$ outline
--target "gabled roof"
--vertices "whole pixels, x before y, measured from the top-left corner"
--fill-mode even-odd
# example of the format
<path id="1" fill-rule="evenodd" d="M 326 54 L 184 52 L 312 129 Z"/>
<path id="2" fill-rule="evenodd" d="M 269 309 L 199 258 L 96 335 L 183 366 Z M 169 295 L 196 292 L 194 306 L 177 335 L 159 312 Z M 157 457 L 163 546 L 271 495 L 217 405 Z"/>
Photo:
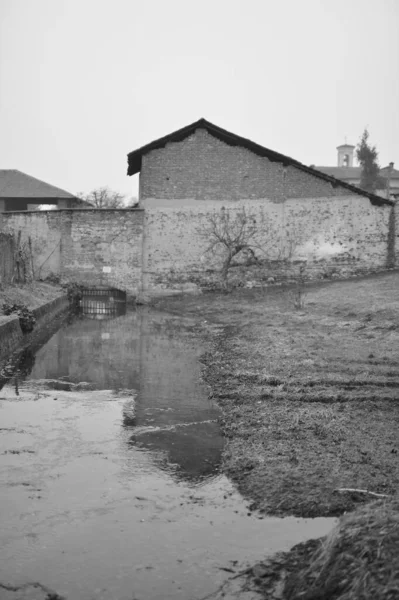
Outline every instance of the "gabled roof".
<path id="1" fill-rule="evenodd" d="M 391 167 L 387 166 L 380 169 L 380 175 L 384 177 L 387 177 L 389 173 L 390 168 Z M 399 179 L 399 170 L 395 169 L 392 169 L 390 174 L 390 178 L 393 179 Z"/>
<path id="2" fill-rule="evenodd" d="M 14 198 L 37 199 L 76 199 L 76 197 L 68 192 L 15 169 L 0 169 L 0 198 L 6 198 L 10 199 Z"/>
<path id="3" fill-rule="evenodd" d="M 361 166 L 352 167 L 330 166 L 315 166 L 314 168 L 326 174 L 342 180 L 352 179 L 356 179 L 360 180 L 361 174 Z M 379 173 L 381 177 L 387 178 L 389 171 L 389 166 L 381 168 Z M 390 176 L 391 179 L 399 179 L 399 170 L 393 169 Z"/>
<path id="4" fill-rule="evenodd" d="M 341 180 L 354 179 L 360 180 L 361 172 L 361 167 L 354 167 L 332 166 L 315 166 L 314 168 L 326 174 Z"/>
<path id="5" fill-rule="evenodd" d="M 393 204 L 388 200 L 367 192 L 327 174 L 305 165 L 296 160 L 262 146 L 250 140 L 237 135 L 221 128 L 215 125 L 203 118 L 152 142 L 128 154 L 128 169 L 127 174 L 130 176 L 138 173 L 141 169 L 142 156 L 153 150 L 163 148 L 170 142 L 178 142 L 182 141 L 191 135 L 199 128 L 205 129 L 213 136 L 227 144 L 233 146 L 238 146 L 246 148 L 259 156 L 268 158 L 271 162 L 279 162 L 286 166 L 292 166 L 330 183 L 335 187 L 339 186 L 347 189 L 352 192 L 369 198 L 373 204 Z"/>

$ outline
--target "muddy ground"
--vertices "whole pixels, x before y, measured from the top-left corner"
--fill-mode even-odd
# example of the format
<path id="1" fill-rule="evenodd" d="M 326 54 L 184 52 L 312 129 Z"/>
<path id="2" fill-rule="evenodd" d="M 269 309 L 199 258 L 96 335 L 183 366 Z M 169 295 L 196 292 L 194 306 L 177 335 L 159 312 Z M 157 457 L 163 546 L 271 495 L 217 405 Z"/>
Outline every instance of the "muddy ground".
<path id="1" fill-rule="evenodd" d="M 206 294 L 195 297 L 176 297 L 156 303 L 161 309 L 197 317 L 202 326 L 202 336 L 208 338 L 209 350 L 202 358 L 204 378 L 223 412 L 221 426 L 227 439 L 223 459 L 223 468 L 244 496 L 252 501 L 252 509 L 274 515 L 317 516 L 338 516 L 376 499 L 375 493 L 394 498 L 399 488 L 398 434 L 399 416 L 399 274 L 395 272 L 367 278 L 305 286 L 298 302 L 298 288 L 269 287 L 263 290 L 244 290 L 226 294 Z M 282 597 L 281 578 L 303 567 L 315 550 L 315 542 L 310 542 L 261 566 L 259 570 L 272 575 L 259 578 L 256 568 L 248 573 L 263 585 L 265 597 Z M 212 325 L 216 323 L 224 327 L 212 335 Z M 344 491 L 347 487 L 372 493 Z"/>

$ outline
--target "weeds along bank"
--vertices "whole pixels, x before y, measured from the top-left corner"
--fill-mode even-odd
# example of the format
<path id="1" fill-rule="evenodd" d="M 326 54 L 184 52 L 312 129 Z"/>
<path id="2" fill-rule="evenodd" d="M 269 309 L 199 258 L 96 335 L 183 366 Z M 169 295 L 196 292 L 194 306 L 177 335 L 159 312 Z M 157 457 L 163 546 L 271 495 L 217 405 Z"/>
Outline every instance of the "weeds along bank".
<path id="1" fill-rule="evenodd" d="M 18 284 L 0 287 L 0 361 L 6 359 L 8 355 L 22 345 L 29 343 L 30 334 L 40 327 L 49 322 L 60 312 L 68 308 L 68 300 L 65 290 L 59 285 L 32 281 L 25 284 Z"/>

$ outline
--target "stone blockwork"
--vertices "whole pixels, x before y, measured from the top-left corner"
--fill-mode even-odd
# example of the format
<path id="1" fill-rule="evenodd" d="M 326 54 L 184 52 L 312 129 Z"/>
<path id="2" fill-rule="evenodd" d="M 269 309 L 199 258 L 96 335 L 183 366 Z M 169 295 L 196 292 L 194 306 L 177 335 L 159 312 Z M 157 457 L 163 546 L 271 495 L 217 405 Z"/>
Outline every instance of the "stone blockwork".
<path id="1" fill-rule="evenodd" d="M 144 209 L 126 210 L 65 210 L 45 212 L 6 213 L 1 216 L 0 231 L 17 237 L 20 231 L 23 245 L 31 239 L 33 269 L 36 280 L 57 277 L 63 282 L 76 282 L 89 286 L 112 286 L 144 299 L 175 291 L 215 285 L 221 266 L 221 256 L 207 251 L 210 237 L 206 235 L 210 215 L 218 215 L 223 206 L 232 216 L 244 208 L 257 222 L 254 254 L 240 252 L 229 275 L 234 283 L 245 285 L 260 285 L 273 276 L 277 282 L 296 277 L 304 266 L 306 278 L 341 276 L 378 271 L 398 264 L 399 213 L 390 203 L 375 205 L 366 197 L 355 195 L 287 199 L 277 202 L 266 198 L 231 201 L 212 200 L 148 199 L 143 201 Z"/>
<path id="2" fill-rule="evenodd" d="M 340 276 L 377 271 L 386 268 L 388 256 L 388 236 L 391 208 L 389 204 L 375 206 L 366 198 L 357 195 L 325 198 L 299 198 L 277 203 L 265 199 L 222 203 L 233 215 L 244 207 L 248 215 L 255 217 L 258 231 L 255 240 L 255 256 L 239 254 L 236 260 L 237 266 L 231 269 L 231 279 L 246 285 L 258 285 L 272 276 L 278 281 L 298 276 L 300 267 L 305 267 L 305 278 L 311 278 L 335 275 Z M 167 200 L 146 200 L 146 214 L 143 259 L 143 287 L 148 298 L 171 290 L 189 289 L 190 284 L 209 285 L 217 279 L 217 272 L 221 266 L 221 257 L 206 251 L 210 241 L 206 234 L 210 215 L 219 213 L 222 205 L 217 201 L 188 202 Z"/>
<path id="3" fill-rule="evenodd" d="M 58 278 L 64 283 L 73 281 L 91 286 L 112 286 L 125 291 L 130 295 L 137 296 L 141 281 L 143 210 L 70 210 L 5 213 L 1 215 L 0 229 L 15 236 L 21 231 L 21 241 L 24 245 L 31 239 L 33 270 L 35 279 Z"/>
<path id="4" fill-rule="evenodd" d="M 268 158 L 259 156 L 244 147 L 229 145 L 212 136 L 206 129 L 197 129 L 194 133 L 181 142 L 170 142 L 164 148 L 152 150 L 142 157 L 142 167 L 140 175 L 140 196 L 142 200 L 149 198 L 165 199 L 230 200 L 253 199 L 267 199 L 275 201 L 283 201 L 290 198 L 309 198 L 343 196 L 353 195 L 348 189 L 338 185 L 334 187 L 330 182 L 290 165 L 285 166 L 280 162 L 272 162 Z"/>
<path id="5" fill-rule="evenodd" d="M 90 286 L 112 286 L 136 296 L 139 290 L 141 279 L 142 251 L 143 210 L 83 210 L 69 212 L 70 220 L 67 226 L 68 231 L 63 236 L 61 263 L 62 280 L 78 282 Z"/>

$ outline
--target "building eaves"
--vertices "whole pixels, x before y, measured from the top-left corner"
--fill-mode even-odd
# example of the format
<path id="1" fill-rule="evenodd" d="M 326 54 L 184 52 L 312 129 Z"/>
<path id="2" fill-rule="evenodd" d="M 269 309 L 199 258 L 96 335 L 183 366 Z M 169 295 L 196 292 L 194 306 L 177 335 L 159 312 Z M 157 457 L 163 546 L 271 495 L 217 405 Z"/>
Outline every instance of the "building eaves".
<path id="1" fill-rule="evenodd" d="M 128 153 L 128 167 L 127 174 L 130 176 L 138 173 L 141 169 L 142 157 L 152 150 L 163 148 L 170 142 L 178 142 L 182 141 L 194 133 L 196 129 L 200 128 L 205 129 L 213 136 L 229 145 L 243 147 L 260 156 L 268 158 L 271 162 L 278 162 L 286 166 L 292 166 L 303 171 L 330 183 L 334 187 L 342 187 L 347 189 L 352 192 L 369 198 L 374 205 L 392 204 L 392 201 L 380 197 L 362 190 L 348 183 L 320 171 L 315 168 L 306 166 L 298 161 L 287 156 L 264 147 L 250 140 L 232 133 L 217 126 L 203 118 L 163 137 L 153 141 L 138 149 Z"/>

